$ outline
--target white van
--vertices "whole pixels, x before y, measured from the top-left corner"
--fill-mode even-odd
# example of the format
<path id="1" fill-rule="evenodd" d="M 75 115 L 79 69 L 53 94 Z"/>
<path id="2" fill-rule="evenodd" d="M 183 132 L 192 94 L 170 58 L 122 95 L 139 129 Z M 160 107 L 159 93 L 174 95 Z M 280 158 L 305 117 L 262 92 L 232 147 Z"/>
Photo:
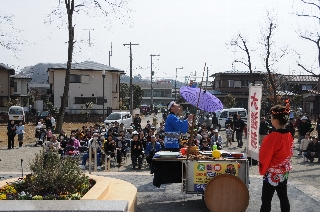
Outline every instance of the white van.
<path id="1" fill-rule="evenodd" d="M 9 109 L 8 113 L 8 117 L 10 121 L 13 120 L 15 121 L 15 123 L 21 122 L 19 121 L 25 122 L 25 112 L 23 107 L 19 106 L 11 106 Z"/>
<path id="2" fill-rule="evenodd" d="M 128 128 L 132 122 L 132 117 L 130 113 L 131 112 L 114 112 L 112 113 L 108 116 L 104 122 L 104 124 L 109 124 L 116 121 L 120 124 L 123 123 L 124 125 L 124 127 Z"/>
<path id="3" fill-rule="evenodd" d="M 224 109 L 219 112 L 218 120 L 219 129 L 224 128 L 226 128 L 226 121 L 228 117 L 232 117 L 231 118 L 235 115 L 234 114 L 240 115 L 242 120 L 246 123 L 248 118 L 247 110 L 243 108 L 230 108 L 228 109 Z"/>

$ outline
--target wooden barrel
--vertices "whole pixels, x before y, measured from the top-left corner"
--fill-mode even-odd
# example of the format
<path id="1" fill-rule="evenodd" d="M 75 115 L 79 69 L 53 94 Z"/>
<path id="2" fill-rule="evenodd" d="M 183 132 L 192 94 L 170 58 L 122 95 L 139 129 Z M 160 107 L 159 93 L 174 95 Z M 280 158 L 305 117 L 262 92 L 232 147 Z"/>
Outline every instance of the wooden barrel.
<path id="1" fill-rule="evenodd" d="M 205 203 L 208 209 L 212 212 L 245 212 L 248 206 L 249 202 L 249 193 L 248 189 L 244 183 L 238 177 L 228 174 L 223 174 L 215 177 L 210 180 L 206 186 L 204 196 Z"/>

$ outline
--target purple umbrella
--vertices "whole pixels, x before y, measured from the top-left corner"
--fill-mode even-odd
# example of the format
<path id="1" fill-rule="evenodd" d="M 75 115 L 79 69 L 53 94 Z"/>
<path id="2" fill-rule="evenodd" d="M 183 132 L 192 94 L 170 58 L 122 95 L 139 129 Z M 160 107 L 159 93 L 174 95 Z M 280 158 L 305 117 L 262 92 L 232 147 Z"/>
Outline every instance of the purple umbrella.
<path id="1" fill-rule="evenodd" d="M 183 98 L 188 102 L 194 106 L 198 107 L 198 108 L 207 112 L 214 112 L 219 111 L 223 109 L 223 106 L 220 100 L 216 97 L 210 93 L 205 90 L 201 89 L 201 92 L 199 97 L 200 88 L 195 88 L 188 86 L 184 86 L 180 88 L 180 93 Z"/>

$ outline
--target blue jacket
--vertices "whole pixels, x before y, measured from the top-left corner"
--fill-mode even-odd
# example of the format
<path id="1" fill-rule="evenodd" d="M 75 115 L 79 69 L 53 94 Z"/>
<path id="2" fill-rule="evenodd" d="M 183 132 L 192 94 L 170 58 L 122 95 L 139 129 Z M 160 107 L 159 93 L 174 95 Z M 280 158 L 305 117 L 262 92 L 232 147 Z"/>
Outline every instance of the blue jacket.
<path id="1" fill-rule="evenodd" d="M 150 153 L 152 150 L 152 143 L 150 142 L 149 141 L 146 147 L 145 153 L 146 155 L 150 154 Z M 155 146 L 154 151 L 157 152 L 158 152 L 162 149 L 160 143 L 159 142 L 155 142 Z"/>
<path id="2" fill-rule="evenodd" d="M 164 130 L 165 132 L 169 132 L 182 133 L 186 133 L 188 130 L 188 122 L 187 120 L 181 121 L 179 117 L 172 113 L 170 113 L 167 117 Z"/>
<path id="3" fill-rule="evenodd" d="M 188 121 L 186 120 L 182 120 L 174 114 L 172 113 L 170 113 L 167 118 L 166 121 L 164 130 L 166 134 L 164 141 L 165 148 L 179 148 L 179 137 L 181 133 L 186 133 L 188 130 Z"/>

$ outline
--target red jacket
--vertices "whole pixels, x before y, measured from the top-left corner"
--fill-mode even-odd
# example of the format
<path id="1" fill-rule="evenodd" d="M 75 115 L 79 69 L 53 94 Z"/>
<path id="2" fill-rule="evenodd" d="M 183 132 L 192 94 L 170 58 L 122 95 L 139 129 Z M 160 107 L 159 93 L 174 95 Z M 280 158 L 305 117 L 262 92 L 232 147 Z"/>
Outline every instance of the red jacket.
<path id="1" fill-rule="evenodd" d="M 290 160 L 293 154 L 293 139 L 288 129 L 279 129 L 265 137 L 262 145 L 260 149 L 259 158 L 259 171 L 261 175 L 265 175 L 266 171 L 273 173 L 282 174 L 286 173 L 292 169 L 290 162 Z"/>

